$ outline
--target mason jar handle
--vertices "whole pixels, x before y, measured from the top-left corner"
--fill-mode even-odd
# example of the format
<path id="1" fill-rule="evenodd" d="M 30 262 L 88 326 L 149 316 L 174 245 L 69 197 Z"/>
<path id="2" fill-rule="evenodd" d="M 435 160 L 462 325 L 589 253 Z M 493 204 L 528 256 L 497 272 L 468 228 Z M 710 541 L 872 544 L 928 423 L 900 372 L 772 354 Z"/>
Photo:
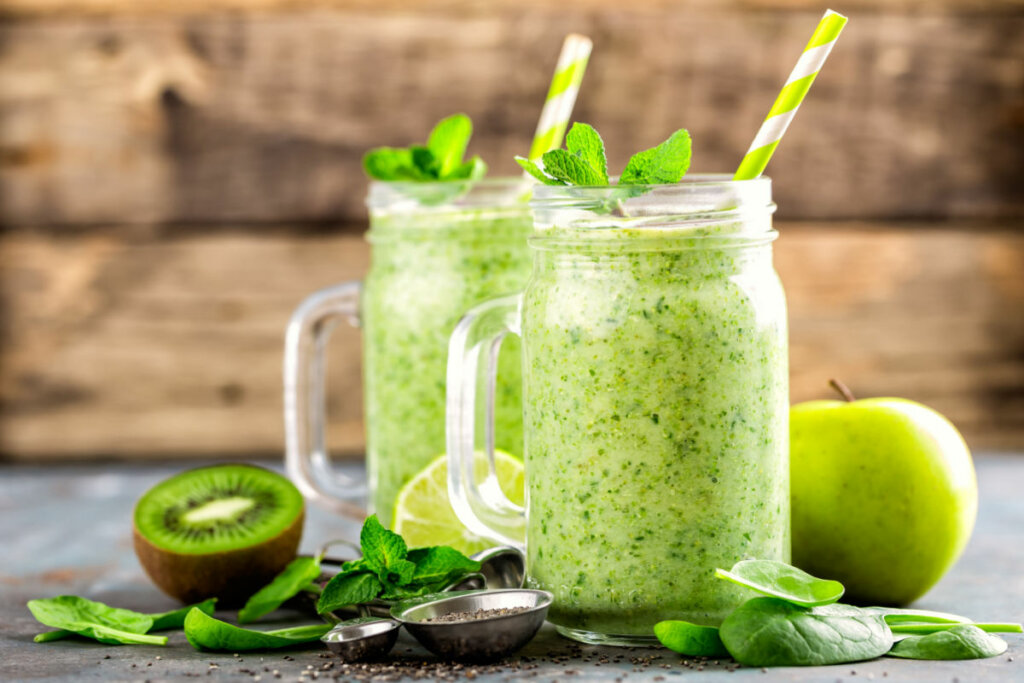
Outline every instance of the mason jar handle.
<path id="1" fill-rule="evenodd" d="M 284 364 L 284 407 L 287 473 L 304 495 L 316 503 L 338 514 L 360 521 L 366 517 L 366 511 L 355 502 L 366 495 L 366 485 L 340 474 L 332 468 L 326 445 L 326 411 L 325 402 L 326 346 L 331 334 L 338 323 L 344 320 L 358 327 L 362 284 L 356 280 L 325 288 L 307 297 L 293 313 L 286 332 Z"/>
<path id="2" fill-rule="evenodd" d="M 520 335 L 519 320 L 521 295 L 512 295 L 488 301 L 473 308 L 458 323 L 450 339 L 447 372 L 446 441 L 448 460 L 448 489 L 450 501 L 459 519 L 472 532 L 522 549 L 526 517 L 525 509 L 509 500 L 499 486 L 495 460 L 495 395 L 498 359 L 501 342 L 508 333 Z M 481 371 L 479 359 L 484 354 L 485 404 L 484 442 L 487 473 L 481 481 L 476 474 L 476 465 L 480 458 L 475 448 L 476 390 Z"/>

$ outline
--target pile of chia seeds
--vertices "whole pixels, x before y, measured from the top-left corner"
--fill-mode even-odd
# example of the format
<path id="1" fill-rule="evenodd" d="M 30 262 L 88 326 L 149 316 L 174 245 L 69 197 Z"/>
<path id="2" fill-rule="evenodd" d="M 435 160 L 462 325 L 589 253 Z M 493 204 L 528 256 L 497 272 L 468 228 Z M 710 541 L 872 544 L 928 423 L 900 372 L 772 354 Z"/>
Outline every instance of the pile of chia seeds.
<path id="1" fill-rule="evenodd" d="M 454 612 L 423 620 L 423 623 L 452 623 L 467 622 L 496 617 L 518 614 L 528 611 L 531 607 L 520 606 L 509 608 L 479 609 L 472 611 L 464 611 Z"/>

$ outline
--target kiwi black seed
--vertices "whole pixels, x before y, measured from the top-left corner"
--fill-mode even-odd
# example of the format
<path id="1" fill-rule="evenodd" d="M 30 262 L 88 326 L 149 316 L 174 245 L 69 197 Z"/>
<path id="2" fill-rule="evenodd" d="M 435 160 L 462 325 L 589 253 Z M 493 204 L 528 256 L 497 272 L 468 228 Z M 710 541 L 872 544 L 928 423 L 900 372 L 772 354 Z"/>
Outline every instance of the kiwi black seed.
<path id="1" fill-rule="evenodd" d="M 248 465 L 230 464 L 193 469 L 174 476 L 154 486 L 139 499 L 134 511 L 134 547 L 141 564 L 154 583 L 166 593 L 187 603 L 217 596 L 221 607 L 238 605 L 275 576 L 295 557 L 301 537 L 304 514 L 304 502 L 300 492 L 285 477 L 264 468 Z"/>

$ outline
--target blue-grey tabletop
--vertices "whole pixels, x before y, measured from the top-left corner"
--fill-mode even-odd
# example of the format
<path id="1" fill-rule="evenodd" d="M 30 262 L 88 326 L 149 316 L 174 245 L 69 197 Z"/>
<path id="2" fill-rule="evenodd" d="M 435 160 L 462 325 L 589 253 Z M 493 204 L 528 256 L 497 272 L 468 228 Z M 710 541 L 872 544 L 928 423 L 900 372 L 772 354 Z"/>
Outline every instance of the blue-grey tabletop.
<path id="1" fill-rule="evenodd" d="M 631 649 L 577 645 L 560 637 L 548 626 L 519 654 L 496 666 L 453 665 L 437 661 L 403 633 L 391 658 L 378 664 L 347 668 L 319 646 L 263 654 L 214 654 L 195 651 L 180 633 L 172 634 L 167 646 L 113 646 L 73 639 L 37 644 L 32 635 L 47 629 L 36 623 L 24 605 L 28 599 L 73 593 L 117 606 L 152 612 L 176 606 L 146 579 L 132 551 L 130 516 L 135 499 L 153 483 L 188 466 L 181 464 L 101 464 L 79 465 L 0 465 L 0 679 L 69 681 L 87 679 L 150 681 L 189 679 L 266 681 L 361 680 L 371 681 L 475 679 L 481 681 L 673 681 L 680 677 L 695 681 L 856 681 L 866 679 L 904 681 L 1024 681 L 1024 639 L 1010 634 L 1008 653 L 985 660 L 937 662 L 882 659 L 850 665 L 809 668 L 752 669 L 735 666 L 731 661 L 692 661 L 662 649 Z M 922 608 L 954 612 L 982 621 L 1021 621 L 1024 612 L 1024 455 L 1004 454 L 977 457 L 981 501 L 977 526 L 966 552 L 950 573 L 916 605 Z M 310 552 L 327 539 L 358 537 L 358 524 L 310 509 L 302 547 Z M 282 611 L 271 616 L 277 623 L 294 623 L 302 617 Z M 362 475 L 359 465 L 344 465 L 349 474 Z"/>

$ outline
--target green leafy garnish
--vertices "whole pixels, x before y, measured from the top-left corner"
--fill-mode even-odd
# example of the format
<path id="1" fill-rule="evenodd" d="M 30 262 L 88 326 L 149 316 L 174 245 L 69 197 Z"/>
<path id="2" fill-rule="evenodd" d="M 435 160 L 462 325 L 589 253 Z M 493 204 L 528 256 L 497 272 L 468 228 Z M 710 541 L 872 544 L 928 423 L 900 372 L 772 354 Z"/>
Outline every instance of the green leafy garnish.
<path id="1" fill-rule="evenodd" d="M 189 643 L 198 650 L 207 651 L 226 651 L 235 652 L 285 648 L 316 641 L 332 628 L 331 624 L 320 624 L 267 631 L 258 631 L 239 627 L 217 619 L 196 608 L 188 613 L 184 623 L 185 635 Z"/>
<path id="2" fill-rule="evenodd" d="M 157 631 L 183 628 L 184 622 L 189 612 L 193 609 L 198 609 L 208 615 L 213 615 L 218 598 L 210 598 L 199 603 L 192 605 L 188 605 L 178 609 L 162 613 L 150 614 L 153 619 L 153 625 L 149 631 Z"/>
<path id="3" fill-rule="evenodd" d="M 550 185 L 606 186 L 610 183 L 604 144 L 596 130 L 587 124 L 575 123 L 566 138 L 566 150 L 558 149 L 543 153 L 540 164 L 523 157 L 515 157 L 518 164 L 531 175 L 542 183 Z M 659 146 L 634 154 L 619 178 L 619 185 L 645 185 L 678 183 L 689 169 L 691 155 L 691 140 L 688 132 L 680 128 Z"/>
<path id="4" fill-rule="evenodd" d="M 433 129 L 426 145 L 413 145 L 407 148 L 381 147 L 370 150 L 363 158 L 364 169 L 371 178 L 386 181 L 424 181 L 475 180 L 485 176 L 487 167 L 477 155 L 464 162 L 463 158 L 472 132 L 472 121 L 464 114 L 455 114 L 440 121 Z"/>
<path id="5" fill-rule="evenodd" d="M 271 612 L 306 588 L 319 577 L 321 569 L 320 565 L 321 561 L 320 557 L 301 557 L 294 560 L 270 583 L 252 595 L 238 614 L 239 623 L 243 624 L 250 623 Z"/>
<path id="6" fill-rule="evenodd" d="M 713 627 L 697 625 L 684 621 L 669 620 L 658 622 L 654 627 L 654 632 L 661 644 L 673 651 L 688 656 L 719 657 L 730 656 L 719 636 L 719 630 Z"/>
<path id="7" fill-rule="evenodd" d="M 830 604 L 838 601 L 844 593 L 844 586 L 837 581 L 820 579 L 786 563 L 768 560 L 745 560 L 735 564 L 731 570 L 716 569 L 715 576 L 752 589 L 766 595 L 776 597 L 801 606 L 810 607 Z"/>
<path id="8" fill-rule="evenodd" d="M 418 596 L 438 591 L 459 578 L 480 569 L 480 564 L 447 545 L 409 550 L 401 536 L 383 527 L 374 514 L 365 521 L 360 537 L 363 558 L 342 564 L 341 571 L 326 584 L 318 599 L 317 610 L 322 614 L 350 605 L 368 602 L 377 598 L 392 600 Z"/>
<path id="9" fill-rule="evenodd" d="M 835 664 L 872 659 L 888 652 L 893 643 L 893 635 L 881 615 L 847 605 L 835 604 L 806 608 L 775 597 L 758 597 L 747 601 L 727 616 L 720 629 L 721 640 L 734 659 L 747 666 L 811 666 Z"/>
<path id="10" fill-rule="evenodd" d="M 368 572 L 359 572 L 348 575 L 334 577 L 328 583 L 319 597 L 317 607 L 318 612 L 322 614 L 350 605 L 354 605 L 368 602 L 378 597 L 384 586 L 375 574 Z"/>
<path id="11" fill-rule="evenodd" d="M 987 658 L 1000 655 L 1007 650 L 1007 643 L 1000 638 L 990 635 L 974 625 L 958 624 L 948 630 L 921 636 L 911 636 L 897 642 L 888 653 L 889 656 L 911 659 L 926 660 L 959 660 Z"/>
<path id="12" fill-rule="evenodd" d="M 884 607 L 865 607 L 864 609 L 881 614 L 889 626 L 908 623 L 925 624 L 945 623 L 949 624 L 970 623 L 970 619 L 954 614 L 925 610 Z"/>
<path id="13" fill-rule="evenodd" d="M 52 598 L 32 600 L 26 604 L 38 622 L 59 630 L 39 634 L 34 638 L 35 642 L 49 642 L 77 635 L 109 644 L 135 644 L 166 645 L 167 637 L 146 635 L 153 631 L 181 628 L 187 613 L 194 607 L 208 614 L 212 614 L 217 599 L 209 599 L 195 605 L 163 613 L 147 614 L 110 606 L 77 596 L 63 595 Z"/>
<path id="14" fill-rule="evenodd" d="M 894 623 L 890 624 L 890 629 L 897 634 L 907 634 L 922 635 L 951 630 L 960 625 L 969 625 L 986 632 L 1003 633 L 1022 633 L 1022 627 L 1021 623 L 987 623 L 971 622 L 967 624 L 957 623 Z"/>
<path id="15" fill-rule="evenodd" d="M 620 178 L 620 184 L 626 185 L 645 184 L 665 184 L 678 182 L 688 172 L 691 156 L 691 138 L 684 128 L 673 133 L 667 140 L 656 147 L 635 154 L 629 161 Z"/>

